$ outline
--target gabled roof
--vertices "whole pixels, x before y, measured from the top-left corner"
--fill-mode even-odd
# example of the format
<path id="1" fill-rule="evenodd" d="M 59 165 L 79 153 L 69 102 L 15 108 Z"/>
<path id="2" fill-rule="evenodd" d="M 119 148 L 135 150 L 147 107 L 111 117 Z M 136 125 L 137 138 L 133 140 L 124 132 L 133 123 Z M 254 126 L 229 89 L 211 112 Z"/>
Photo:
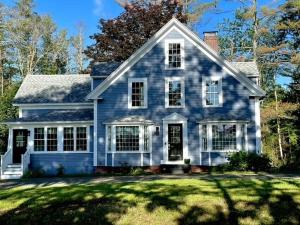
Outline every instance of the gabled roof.
<path id="1" fill-rule="evenodd" d="M 248 88 L 252 96 L 264 96 L 265 92 L 257 85 L 242 74 L 231 64 L 227 61 L 222 58 L 210 47 L 203 41 L 194 33 L 184 25 L 175 18 L 173 18 L 165 25 L 151 38 L 139 49 L 130 57 L 125 61 L 113 72 L 96 88 L 86 97 L 89 99 L 97 99 L 110 85 L 127 71 L 132 66 L 136 63 L 148 52 L 163 38 L 172 30 L 171 28 L 177 29 L 180 32 L 188 39 L 198 48 L 212 60 L 228 71 L 232 76 L 233 76 Z"/>
<path id="2" fill-rule="evenodd" d="M 91 88 L 91 79 L 89 75 L 27 75 L 24 79 L 13 101 L 14 104 L 30 104 L 53 103 L 82 103 L 87 102 L 86 97 L 90 92 Z"/>

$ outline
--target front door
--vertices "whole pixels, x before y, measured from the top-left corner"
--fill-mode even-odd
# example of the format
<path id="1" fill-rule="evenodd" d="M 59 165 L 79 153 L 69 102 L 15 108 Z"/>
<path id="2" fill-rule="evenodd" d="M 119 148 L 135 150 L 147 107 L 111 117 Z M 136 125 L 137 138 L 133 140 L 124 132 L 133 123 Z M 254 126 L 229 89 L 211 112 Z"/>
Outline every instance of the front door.
<path id="1" fill-rule="evenodd" d="M 168 124 L 168 161 L 178 161 L 183 160 L 183 139 L 182 124 Z"/>
<path id="2" fill-rule="evenodd" d="M 13 163 L 21 163 L 21 155 L 25 153 L 27 148 L 27 132 L 29 132 L 25 129 L 16 129 L 18 130 L 13 130 Z"/>

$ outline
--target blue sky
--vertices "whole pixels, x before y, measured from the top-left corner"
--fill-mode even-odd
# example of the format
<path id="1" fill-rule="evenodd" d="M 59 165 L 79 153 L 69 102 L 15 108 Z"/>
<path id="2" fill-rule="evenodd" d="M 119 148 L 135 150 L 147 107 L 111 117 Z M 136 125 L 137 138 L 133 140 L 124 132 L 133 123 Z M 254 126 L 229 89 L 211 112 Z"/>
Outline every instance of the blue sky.
<path id="1" fill-rule="evenodd" d="M 85 44 L 89 45 L 93 43 L 89 36 L 99 31 L 98 27 L 98 22 L 100 18 L 113 18 L 119 15 L 124 10 L 113 0 L 35 0 L 35 11 L 43 15 L 47 14 L 51 16 L 60 29 L 67 29 L 70 36 L 76 34 L 76 25 L 83 23 L 85 27 Z M 220 0 L 218 8 L 222 10 L 218 13 L 206 13 L 195 30 L 201 36 L 204 31 L 208 31 L 217 30 L 218 26 L 218 23 L 222 22 L 225 18 L 232 18 L 234 14 L 235 9 L 241 6 L 239 0 Z M 262 5 L 274 6 L 280 4 L 281 0 L 258 0 L 259 4 Z M 11 6 L 15 4 L 16 0 L 1 0 L 4 4 Z M 286 83 L 286 81 L 280 79 L 280 83 Z M 204 2 L 209 0 L 203 0 Z"/>

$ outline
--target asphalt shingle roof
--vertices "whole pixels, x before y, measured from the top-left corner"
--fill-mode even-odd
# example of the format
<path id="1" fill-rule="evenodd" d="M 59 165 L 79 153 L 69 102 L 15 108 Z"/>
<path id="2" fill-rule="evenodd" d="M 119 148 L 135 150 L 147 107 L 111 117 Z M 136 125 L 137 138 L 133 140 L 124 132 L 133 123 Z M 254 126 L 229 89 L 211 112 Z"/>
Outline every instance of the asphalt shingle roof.
<path id="1" fill-rule="evenodd" d="M 27 75 L 23 81 L 21 86 L 18 91 L 12 103 L 19 104 L 26 104 L 49 103 L 80 103 L 87 102 L 85 98 L 91 91 L 91 79 L 89 75 Z"/>
<path id="2" fill-rule="evenodd" d="M 106 77 L 110 75 L 113 72 L 123 63 L 121 62 L 103 62 L 99 63 L 98 62 L 95 66 L 94 64 L 91 74 L 91 76 L 102 76 Z"/>
<path id="3" fill-rule="evenodd" d="M 51 122 L 56 121 L 54 122 L 61 121 L 65 122 L 76 121 L 92 121 L 93 119 L 93 110 L 89 109 L 80 109 L 76 110 L 57 110 L 36 115 L 31 115 L 27 117 L 23 118 L 15 118 L 17 119 L 6 121 L 9 122 Z"/>
<path id="4" fill-rule="evenodd" d="M 257 66 L 255 62 L 230 62 L 234 67 L 243 73 L 247 76 L 259 76 L 259 71 Z"/>

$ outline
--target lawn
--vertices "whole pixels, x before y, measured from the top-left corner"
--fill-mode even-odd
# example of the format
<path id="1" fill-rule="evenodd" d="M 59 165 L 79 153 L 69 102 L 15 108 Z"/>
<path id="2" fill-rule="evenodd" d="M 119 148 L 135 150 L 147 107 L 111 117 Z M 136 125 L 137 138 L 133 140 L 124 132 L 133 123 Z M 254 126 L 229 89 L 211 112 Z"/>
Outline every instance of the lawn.
<path id="1" fill-rule="evenodd" d="M 300 179 L 234 178 L 217 178 L 213 176 L 209 178 L 166 179 L 162 180 L 136 182 L 110 183 L 96 183 L 88 182 L 80 184 L 56 187 L 44 185 L 34 186 L 20 186 L 0 190 L 0 225 L 11 224 L 45 224 L 49 225 L 60 224 L 126 224 L 130 225 L 139 224 L 159 224 L 163 225 L 182 224 L 228 224 L 232 225 L 241 224 L 277 224 L 300 224 Z"/>

